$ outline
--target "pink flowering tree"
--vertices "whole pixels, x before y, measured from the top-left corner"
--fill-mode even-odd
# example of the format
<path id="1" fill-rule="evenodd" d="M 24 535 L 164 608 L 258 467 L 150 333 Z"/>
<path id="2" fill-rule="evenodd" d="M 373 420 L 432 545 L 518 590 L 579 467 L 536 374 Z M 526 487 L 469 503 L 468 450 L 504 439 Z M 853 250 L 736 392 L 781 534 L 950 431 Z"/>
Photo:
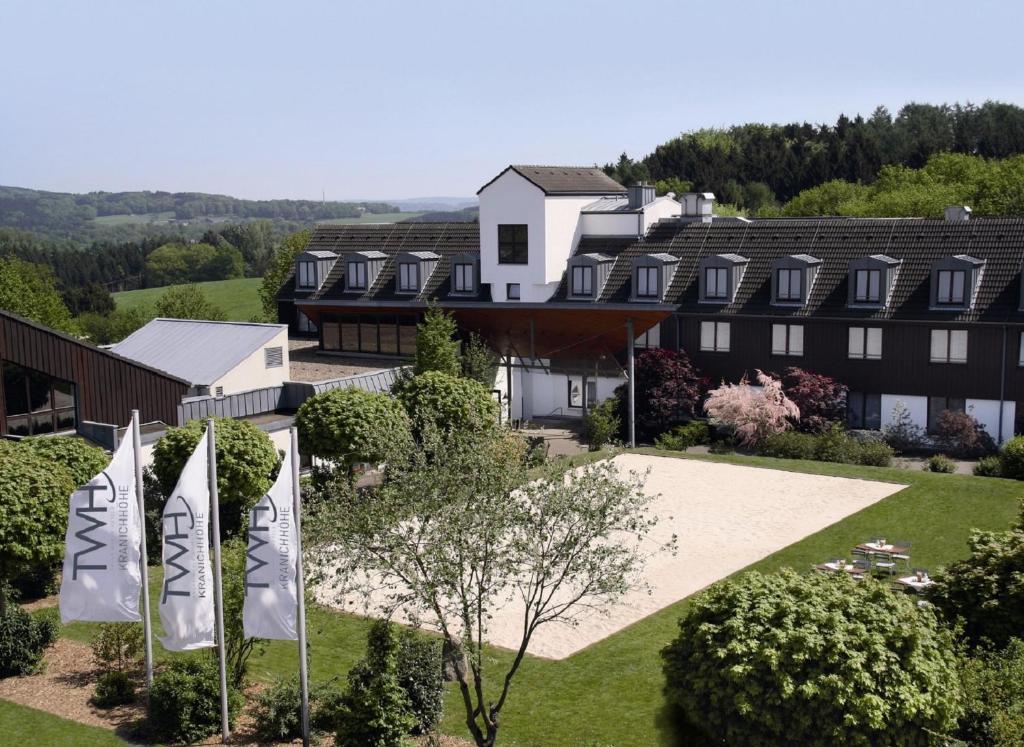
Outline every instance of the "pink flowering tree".
<path id="1" fill-rule="evenodd" d="M 753 446 L 768 437 L 788 430 L 800 417 L 799 408 L 784 394 L 781 382 L 757 369 L 757 380 L 759 387 L 751 386 L 745 377 L 737 384 L 723 384 L 718 388 L 710 391 L 704 409 L 711 418 L 733 430 L 740 443 L 745 446 Z"/>

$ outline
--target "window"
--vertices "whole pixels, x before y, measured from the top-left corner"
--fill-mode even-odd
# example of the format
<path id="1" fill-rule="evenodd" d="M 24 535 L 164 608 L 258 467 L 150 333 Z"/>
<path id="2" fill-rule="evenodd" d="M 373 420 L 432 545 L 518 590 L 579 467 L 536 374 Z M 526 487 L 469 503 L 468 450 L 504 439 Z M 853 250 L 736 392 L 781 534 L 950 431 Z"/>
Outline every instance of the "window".
<path id="1" fill-rule="evenodd" d="M 317 327 L 304 312 L 297 311 L 296 315 L 297 323 L 297 329 L 302 332 L 317 332 Z"/>
<path id="2" fill-rule="evenodd" d="M 772 355 L 803 356 L 803 325 L 772 324 Z"/>
<path id="3" fill-rule="evenodd" d="M 583 387 L 583 378 L 580 376 L 568 376 L 568 406 L 571 408 L 583 408 L 583 403 L 582 395 Z M 586 388 L 588 408 L 597 404 L 597 382 L 593 379 L 588 379 Z"/>
<path id="4" fill-rule="evenodd" d="M 49 377 L 45 374 L 10 363 L 4 362 L 2 366 L 3 391 L 7 417 L 7 434 L 19 436 L 37 435 L 74 429 L 76 424 L 76 401 L 75 388 L 72 383 Z"/>
<path id="5" fill-rule="evenodd" d="M 852 359 L 866 359 L 877 360 L 882 358 L 882 329 L 875 327 L 849 327 L 848 357 Z"/>
<path id="6" fill-rule="evenodd" d="M 936 299 L 939 304 L 963 305 L 965 300 L 966 270 L 939 270 L 937 274 L 938 286 Z"/>
<path id="7" fill-rule="evenodd" d="M 881 394 L 867 394 L 859 392 L 849 392 L 847 399 L 847 421 L 850 428 L 860 429 L 877 430 L 881 429 Z"/>
<path id="8" fill-rule="evenodd" d="M 316 263 L 311 261 L 302 261 L 298 263 L 299 273 L 299 288 L 318 288 L 316 267 Z"/>
<path id="9" fill-rule="evenodd" d="M 458 263 L 454 265 L 454 291 L 460 293 L 470 293 L 474 292 L 474 265 L 470 263 Z"/>
<path id="10" fill-rule="evenodd" d="M 224 395 L 224 390 L 223 386 L 215 386 L 214 396 L 221 399 Z"/>
<path id="11" fill-rule="evenodd" d="M 415 292 L 419 290 L 419 268 L 417 263 L 399 263 L 399 290 L 406 292 Z"/>
<path id="12" fill-rule="evenodd" d="M 660 298 L 659 285 L 659 268 L 642 266 L 637 268 L 637 297 L 642 298 Z"/>
<path id="13" fill-rule="evenodd" d="M 719 268 L 709 267 L 705 269 L 705 297 L 709 299 L 728 299 L 728 268 Z"/>
<path id="14" fill-rule="evenodd" d="M 855 271 L 855 301 L 863 303 L 879 303 L 881 300 L 881 270 L 875 269 L 861 269 Z"/>
<path id="15" fill-rule="evenodd" d="M 934 434 L 938 432 L 938 427 L 940 416 L 944 411 L 961 412 L 966 412 L 966 403 L 964 398 L 949 397 L 943 396 L 928 397 L 928 417 L 927 430 L 929 434 Z"/>
<path id="16" fill-rule="evenodd" d="M 382 314 L 378 315 L 366 314 L 359 315 L 346 314 L 323 323 L 323 350 L 407 356 L 414 355 L 416 350 L 416 331 L 417 317 L 408 315 Z"/>
<path id="17" fill-rule="evenodd" d="M 283 367 L 283 350 L 280 346 L 264 348 L 265 360 L 265 367 L 270 368 Z"/>
<path id="18" fill-rule="evenodd" d="M 967 330 L 951 330 L 937 329 L 931 331 L 931 337 L 930 358 L 931 362 L 944 363 L 967 363 Z"/>
<path id="19" fill-rule="evenodd" d="M 506 296 L 507 300 L 520 300 L 520 283 L 508 283 L 506 289 Z"/>
<path id="20" fill-rule="evenodd" d="M 366 290 L 366 263 L 362 261 L 349 261 L 346 268 L 347 280 L 347 288 L 355 290 Z"/>
<path id="21" fill-rule="evenodd" d="M 702 321 L 700 328 L 700 349 L 703 351 L 724 352 L 728 352 L 730 348 L 730 323 L 724 322 Z"/>
<path id="22" fill-rule="evenodd" d="M 660 324 L 656 324 L 645 332 L 637 337 L 634 342 L 634 348 L 651 349 L 660 347 Z"/>
<path id="23" fill-rule="evenodd" d="M 528 264 L 528 226 L 524 224 L 498 224 L 498 264 Z"/>
<path id="24" fill-rule="evenodd" d="M 593 295 L 593 282 L 594 268 L 590 266 L 573 266 L 571 276 L 571 289 L 572 295 L 576 295 L 589 296 Z"/>
<path id="25" fill-rule="evenodd" d="M 776 298 L 780 301 L 798 301 L 802 300 L 802 278 L 803 270 L 799 269 L 784 269 L 777 270 L 777 279 Z"/>

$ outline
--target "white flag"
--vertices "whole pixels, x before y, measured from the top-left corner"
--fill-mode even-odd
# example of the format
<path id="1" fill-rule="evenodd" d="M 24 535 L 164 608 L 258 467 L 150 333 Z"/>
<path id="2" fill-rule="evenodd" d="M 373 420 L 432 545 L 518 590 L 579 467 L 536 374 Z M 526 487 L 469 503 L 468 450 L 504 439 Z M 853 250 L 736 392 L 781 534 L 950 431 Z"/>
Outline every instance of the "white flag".
<path id="1" fill-rule="evenodd" d="M 163 548 L 162 553 L 164 576 L 159 605 L 160 618 L 166 635 L 160 639 L 167 650 L 180 651 L 214 646 L 214 603 L 209 531 L 210 496 L 208 478 L 208 435 L 204 434 L 187 462 L 175 487 L 165 506 L 162 517 Z"/>
<path id="2" fill-rule="evenodd" d="M 132 440 L 124 438 L 107 468 L 71 495 L 60 597 L 61 620 L 65 623 L 76 620 L 109 622 L 140 621 L 139 606 L 141 584 L 140 565 L 141 524 L 136 496 L 135 461 Z"/>
<path id="3" fill-rule="evenodd" d="M 246 637 L 286 640 L 297 640 L 297 533 L 293 513 L 293 495 L 291 453 L 286 452 L 279 474 L 274 484 L 250 512 L 250 518 L 245 577 L 245 595 L 243 607 L 243 629 Z"/>

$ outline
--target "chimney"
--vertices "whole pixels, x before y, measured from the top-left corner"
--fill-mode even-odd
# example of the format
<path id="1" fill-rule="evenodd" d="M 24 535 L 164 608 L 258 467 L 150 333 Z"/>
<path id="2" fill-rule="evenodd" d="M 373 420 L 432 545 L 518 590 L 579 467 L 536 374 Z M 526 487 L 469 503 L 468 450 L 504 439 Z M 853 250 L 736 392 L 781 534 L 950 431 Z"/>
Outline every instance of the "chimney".
<path id="1" fill-rule="evenodd" d="M 628 199 L 628 207 L 631 209 L 639 209 L 652 202 L 655 198 L 655 188 L 648 184 L 641 182 L 634 182 L 634 184 L 627 187 Z"/>
<path id="2" fill-rule="evenodd" d="M 944 219 L 948 222 L 965 222 L 969 220 L 972 212 L 971 208 L 968 206 L 963 206 L 955 205 L 944 208 Z"/>
<path id="3" fill-rule="evenodd" d="M 682 217 L 687 218 L 699 218 L 708 223 L 712 217 L 715 197 L 713 193 L 707 192 L 705 193 L 685 193 L 681 196 L 682 212 Z"/>

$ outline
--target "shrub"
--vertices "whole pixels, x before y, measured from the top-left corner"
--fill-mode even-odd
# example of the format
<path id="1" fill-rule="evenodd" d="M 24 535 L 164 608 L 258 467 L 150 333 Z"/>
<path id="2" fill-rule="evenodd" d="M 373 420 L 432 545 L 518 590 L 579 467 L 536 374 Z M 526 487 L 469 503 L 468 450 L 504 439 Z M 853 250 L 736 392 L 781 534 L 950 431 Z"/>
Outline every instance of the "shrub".
<path id="1" fill-rule="evenodd" d="M 782 378 L 782 385 L 785 395 L 798 407 L 800 415 L 797 425 L 799 430 L 811 433 L 819 433 L 825 431 L 834 423 L 843 423 L 845 419 L 848 388 L 831 377 L 806 371 L 797 367 L 791 367 L 786 369 Z"/>
<path id="2" fill-rule="evenodd" d="M 954 461 L 947 456 L 942 454 L 937 454 L 928 458 L 921 469 L 935 473 L 952 474 L 956 472 L 956 465 Z"/>
<path id="3" fill-rule="evenodd" d="M 385 460 L 392 449 L 400 448 L 409 441 L 409 421 L 401 405 L 393 398 L 385 394 L 367 392 L 354 387 L 332 390 L 315 395 L 300 406 L 295 419 L 301 450 L 305 453 L 325 458 L 346 466 L 349 470 L 359 462 L 377 463 Z"/>
<path id="4" fill-rule="evenodd" d="M 59 589 L 59 578 L 58 574 L 59 564 L 46 563 L 34 565 L 21 573 L 11 580 L 11 586 L 17 593 L 18 598 L 22 600 L 31 599 L 39 599 L 57 593 Z"/>
<path id="5" fill-rule="evenodd" d="M 301 738 L 301 692 L 298 676 L 285 679 L 278 678 L 268 687 L 257 694 L 253 700 L 251 710 L 255 735 L 261 741 L 276 743 Z M 336 729 L 335 714 L 340 693 L 330 682 L 322 685 L 311 684 L 309 693 L 310 721 L 310 732 L 326 732 Z"/>
<path id="6" fill-rule="evenodd" d="M 1020 621 L 1024 619 L 1024 513 L 1017 524 L 1007 532 L 974 531 L 969 539 L 970 556 L 951 564 L 935 577 L 935 584 L 931 589 L 930 598 L 950 621 L 962 620 L 964 638 L 975 646 L 986 638 L 998 647 L 1005 647 L 1013 636 L 1020 635 Z"/>
<path id="7" fill-rule="evenodd" d="M 847 434 L 840 425 L 832 424 L 824 430 L 816 441 L 815 458 L 820 461 L 850 464 L 858 463 L 861 453 L 861 444 Z"/>
<path id="8" fill-rule="evenodd" d="M 659 436 L 655 441 L 656 448 L 665 450 L 684 451 L 692 446 L 710 443 L 711 439 L 710 427 L 703 421 L 693 421 L 684 425 L 677 426 L 670 431 Z"/>
<path id="9" fill-rule="evenodd" d="M 16 604 L 7 603 L 5 608 L 0 611 L 0 678 L 30 674 L 35 670 L 42 658 L 44 650 L 56 640 L 59 628 L 57 621 L 51 616 L 34 617 Z M 0 588 L 0 594 L 5 592 Z"/>
<path id="10" fill-rule="evenodd" d="M 898 453 L 909 453 L 920 450 L 926 446 L 928 441 L 924 430 L 914 422 L 908 408 L 902 401 L 898 401 L 893 410 L 891 422 L 882 429 L 884 440 Z"/>
<path id="11" fill-rule="evenodd" d="M 148 723 L 156 738 L 190 744 L 218 731 L 221 725 L 219 674 L 216 660 L 209 656 L 199 656 L 192 658 L 175 660 L 164 670 L 155 676 L 149 697 Z M 239 690 L 229 686 L 229 723 L 233 724 L 242 700 Z"/>
<path id="12" fill-rule="evenodd" d="M 435 429 L 439 432 L 485 432 L 496 427 L 500 408 L 489 391 L 476 381 L 455 377 L 436 370 L 413 377 L 395 396 L 405 409 L 411 422 L 414 435 L 421 437 L 426 429 Z"/>
<path id="13" fill-rule="evenodd" d="M 102 450 L 77 437 L 54 436 L 25 439 L 18 444 L 18 448 L 28 450 L 46 459 L 59 464 L 67 470 L 76 486 L 83 485 L 108 466 L 111 457 Z"/>
<path id="14" fill-rule="evenodd" d="M 995 443 L 982 424 L 967 412 L 945 410 L 939 416 L 937 425 L 936 442 L 939 447 L 954 457 L 968 459 L 976 458 L 994 453 L 996 449 Z"/>
<path id="15" fill-rule="evenodd" d="M 439 722 L 443 708 L 443 690 L 441 640 L 423 637 L 410 630 L 404 630 L 399 639 L 397 674 L 399 685 L 406 694 L 415 723 L 414 732 L 425 733 L 429 731 Z"/>
<path id="16" fill-rule="evenodd" d="M 262 639 L 245 637 L 243 622 L 243 608 L 246 591 L 245 587 L 247 546 L 241 537 L 236 537 L 222 544 L 222 581 L 225 652 L 227 675 L 229 682 L 233 687 L 242 688 L 247 673 L 248 659 L 264 645 Z"/>
<path id="17" fill-rule="evenodd" d="M 791 420 L 798 420 L 800 415 L 798 408 L 785 396 L 779 381 L 758 370 L 757 379 L 761 389 L 756 389 L 749 385 L 745 377 L 736 385 L 724 385 L 710 392 L 704 408 L 711 417 L 731 429 L 742 445 L 754 446 L 768 437 L 789 430 Z"/>
<path id="18" fill-rule="evenodd" d="M 956 732 L 957 737 L 971 745 L 999 747 L 1011 747 L 1024 744 L 1024 642 L 1014 638 L 1003 651 L 987 651 L 974 658 L 965 660 L 962 675 L 965 694 L 965 713 Z"/>
<path id="19" fill-rule="evenodd" d="M 679 624 L 680 636 L 663 651 L 667 698 L 691 724 L 717 743 L 762 746 L 785 744 L 814 746 L 839 744 L 889 746 L 937 743 L 928 733 L 947 733 L 955 726 L 960 707 L 958 675 L 951 634 L 941 627 L 931 609 L 918 607 L 913 600 L 872 581 L 855 582 L 845 577 L 801 574 L 788 570 L 769 576 L 754 572 L 716 585 L 696 598 Z"/>
<path id="20" fill-rule="evenodd" d="M 862 465 L 880 467 L 887 467 L 891 465 L 894 455 L 893 449 L 886 443 L 878 441 L 859 442 L 859 453 L 857 462 Z"/>
<path id="21" fill-rule="evenodd" d="M 999 454 L 1002 476 L 1011 479 L 1024 480 L 1024 436 L 1015 436 L 1004 444 Z"/>
<path id="22" fill-rule="evenodd" d="M 818 440 L 814 435 L 793 431 L 789 431 L 770 436 L 762 441 L 758 446 L 758 453 L 764 456 L 770 457 L 792 459 L 803 459 L 810 460 L 815 458 Z"/>
<path id="23" fill-rule="evenodd" d="M 973 469 L 974 476 L 993 477 L 1002 477 L 1002 467 L 1000 457 L 996 455 L 981 458 Z"/>
<path id="24" fill-rule="evenodd" d="M 657 348 L 639 351 L 635 360 L 635 422 L 637 438 L 649 441 L 673 426 L 698 414 L 698 405 L 701 397 L 703 381 L 699 372 L 684 352 Z M 623 429 L 627 427 L 627 407 L 628 385 L 624 384 L 616 388 L 617 409 Z M 624 430 L 619 434 L 625 436 Z"/>
<path id="25" fill-rule="evenodd" d="M 590 450 L 596 451 L 613 440 L 619 432 L 621 425 L 621 420 L 617 414 L 617 402 L 613 397 L 603 401 L 589 410 L 584 421 L 584 436 L 588 443 Z"/>
<path id="26" fill-rule="evenodd" d="M 458 378 L 462 370 L 459 358 L 459 343 L 455 336 L 457 332 L 457 326 L 452 314 L 432 305 L 426 312 L 422 321 L 417 325 L 416 350 L 413 372 L 418 375 L 434 371 Z"/>
<path id="27" fill-rule="evenodd" d="M 123 671 L 106 671 L 99 677 L 92 701 L 98 708 L 109 708 L 134 702 L 135 696 L 135 687 L 128 674 Z"/>
<path id="28" fill-rule="evenodd" d="M 475 332 L 471 332 L 464 344 L 461 362 L 461 376 L 476 381 L 489 390 L 494 390 L 499 362 L 498 356 L 488 344 Z"/>
<path id="29" fill-rule="evenodd" d="M 98 666 L 108 672 L 113 671 L 124 672 L 131 668 L 142 657 L 144 642 L 142 623 L 118 622 L 100 623 L 98 630 L 91 643 L 93 657 Z"/>

